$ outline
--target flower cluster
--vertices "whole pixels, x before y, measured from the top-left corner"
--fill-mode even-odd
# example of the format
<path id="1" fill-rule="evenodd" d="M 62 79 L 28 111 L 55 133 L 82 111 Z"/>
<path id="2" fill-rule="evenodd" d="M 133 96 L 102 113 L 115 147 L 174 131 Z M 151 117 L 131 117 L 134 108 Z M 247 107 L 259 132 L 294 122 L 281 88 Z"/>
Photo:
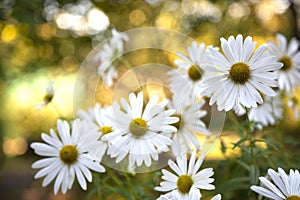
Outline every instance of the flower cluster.
<path id="1" fill-rule="evenodd" d="M 60 187 L 63 193 L 71 188 L 76 177 L 82 189 L 87 189 L 86 180 L 92 181 L 91 170 L 98 172 L 105 172 L 104 168 L 100 163 L 105 155 L 116 163 L 125 162 L 129 169 L 134 169 L 140 167 L 151 167 L 155 161 L 159 161 L 161 154 L 166 153 L 170 159 L 167 163 L 173 172 L 162 169 L 163 181 L 154 190 L 167 193 L 162 195 L 157 199 L 197 200 L 202 197 L 201 190 L 214 190 L 213 177 L 214 172 L 212 168 L 199 169 L 206 155 L 202 151 L 199 135 L 210 136 L 210 132 L 202 118 L 207 115 L 207 110 L 203 109 L 207 98 L 211 107 L 215 103 L 219 111 L 228 111 L 232 110 L 241 115 L 246 113 L 251 121 L 257 123 L 257 128 L 262 129 L 263 126 L 273 125 L 281 119 L 283 111 L 283 104 L 280 97 L 286 95 L 297 116 L 298 113 L 297 102 L 292 94 L 295 88 L 300 85 L 300 61 L 299 42 L 293 38 L 288 45 L 285 36 L 277 35 L 278 43 L 271 41 L 256 48 L 256 42 L 249 36 L 244 39 L 242 35 L 230 36 L 227 40 L 221 37 L 221 49 L 194 42 L 187 49 L 188 55 L 178 52 L 178 58 L 173 63 L 178 67 L 169 71 L 169 87 L 173 94 L 167 98 L 161 100 L 159 96 L 145 96 L 144 91 L 138 92 L 131 91 L 127 100 L 122 98 L 109 105 L 102 105 L 98 103 L 87 111 L 79 110 L 77 114 L 77 119 L 71 122 L 71 130 L 68 122 L 57 120 L 58 137 L 54 130 L 50 130 L 50 136 L 42 133 L 42 139 L 48 144 L 34 143 L 31 146 L 38 155 L 49 157 L 33 163 L 33 168 L 43 168 L 36 174 L 35 178 L 45 177 L 43 186 L 47 185 L 56 178 L 53 191 L 57 193 Z M 291 171 L 289 177 L 280 168 L 278 173 L 269 169 L 269 175 L 279 188 L 265 178 L 259 178 L 267 188 L 260 186 L 251 186 L 252 190 L 272 199 L 299 199 L 299 171 Z M 95 56 L 95 61 L 99 62 L 98 73 L 108 87 L 112 87 L 118 75 L 114 61 L 124 51 L 123 42 L 129 39 L 127 35 L 113 30 L 112 37 Z M 221 195 L 216 195 L 213 199 L 221 199 Z M 199 151 L 201 155 L 197 158 Z"/>

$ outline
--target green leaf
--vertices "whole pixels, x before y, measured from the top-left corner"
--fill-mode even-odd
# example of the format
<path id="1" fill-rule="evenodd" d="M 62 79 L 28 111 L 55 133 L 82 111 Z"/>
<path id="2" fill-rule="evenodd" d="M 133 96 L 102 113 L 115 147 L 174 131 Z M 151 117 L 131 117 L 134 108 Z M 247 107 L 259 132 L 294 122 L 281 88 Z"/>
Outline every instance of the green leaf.
<path id="1" fill-rule="evenodd" d="M 239 159 L 237 160 L 235 160 L 235 162 L 244 168 L 249 171 L 250 170 L 250 166 L 246 163 L 243 161 Z"/>
<path id="2" fill-rule="evenodd" d="M 250 131 L 252 134 L 257 126 L 257 123 L 255 122 L 250 122 L 250 126 L 249 129 L 250 127 Z"/>
<path id="3" fill-rule="evenodd" d="M 234 149 L 237 147 L 241 147 L 239 146 L 246 141 L 247 141 L 247 138 L 243 137 L 245 138 L 241 138 L 238 142 L 234 143 L 233 142 L 234 146 L 231 148 Z"/>
<path id="4" fill-rule="evenodd" d="M 227 181 L 226 181 L 218 187 L 217 186 L 217 191 L 227 191 L 227 192 L 232 190 L 241 189 L 245 189 L 249 187 L 248 183 L 249 181 L 249 177 L 235 177 L 237 178 L 233 178 Z"/>
<path id="5" fill-rule="evenodd" d="M 220 140 L 221 144 L 221 150 L 223 154 L 225 154 L 227 149 L 226 145 L 222 139 Z"/>
<path id="6" fill-rule="evenodd" d="M 252 165 L 254 164 L 250 165 L 249 171 L 250 181 L 250 185 L 256 185 L 258 183 L 258 179 L 260 175 L 260 171 L 258 166 L 256 165 Z"/>

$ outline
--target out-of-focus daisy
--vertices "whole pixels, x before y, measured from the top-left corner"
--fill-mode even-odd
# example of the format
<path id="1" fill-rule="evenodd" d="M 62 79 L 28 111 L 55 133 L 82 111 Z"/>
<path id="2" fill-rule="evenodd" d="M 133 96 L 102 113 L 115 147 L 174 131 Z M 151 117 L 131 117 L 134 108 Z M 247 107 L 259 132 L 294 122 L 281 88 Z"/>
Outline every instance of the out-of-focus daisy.
<path id="1" fill-rule="evenodd" d="M 293 91 L 286 93 L 288 100 L 287 99 L 287 104 L 288 108 L 290 108 L 291 109 L 293 114 L 294 114 L 294 118 L 295 120 L 299 120 L 299 110 L 298 105 L 299 107 L 299 101 L 297 97 L 295 95 L 296 91 L 293 90 Z"/>
<path id="2" fill-rule="evenodd" d="M 280 34 L 277 34 L 276 36 L 278 43 L 276 44 L 275 42 L 271 41 L 268 42 L 269 47 L 271 55 L 275 55 L 278 61 L 283 63 L 283 67 L 278 71 L 278 79 L 279 89 L 288 92 L 295 88 L 295 86 L 299 86 L 300 84 L 300 59 L 299 42 L 296 38 L 292 38 L 288 44 L 287 41 L 286 37 Z"/>
<path id="3" fill-rule="evenodd" d="M 117 32 L 114 28 L 112 31 L 112 37 L 102 46 L 103 48 L 99 50 L 99 53 L 95 55 L 95 60 L 100 62 L 100 63 L 97 69 L 97 73 L 100 75 L 104 82 L 107 87 L 111 87 L 113 84 L 113 80 L 118 77 L 118 73 L 116 68 L 116 64 L 114 62 L 118 57 L 122 55 L 124 48 L 124 42 L 128 40 L 129 39 L 127 35 L 123 33 Z"/>
<path id="4" fill-rule="evenodd" d="M 51 102 L 54 96 L 54 89 L 53 84 L 54 86 L 54 81 L 50 81 L 46 89 L 46 94 L 45 94 L 43 99 L 43 103 L 41 103 L 35 106 L 36 109 L 39 110 L 46 106 L 47 105 Z"/>
<path id="5" fill-rule="evenodd" d="M 72 123 L 72 131 L 69 125 L 66 121 L 57 120 L 58 136 L 52 128 L 50 131 L 50 136 L 43 133 L 41 136 L 46 143 L 35 142 L 30 145 L 38 155 L 48 157 L 40 160 L 33 163 L 32 168 L 41 169 L 35 176 L 36 180 L 38 178 L 45 177 L 42 184 L 43 188 L 46 186 L 55 179 L 54 186 L 54 192 L 56 195 L 60 187 L 63 194 L 65 194 L 68 189 L 71 189 L 76 176 L 81 188 L 85 190 L 87 189 L 86 178 L 90 183 L 92 180 L 92 175 L 90 170 L 101 172 L 105 171 L 104 167 L 99 164 L 100 160 L 92 154 L 91 155 L 90 151 L 97 141 L 97 127 L 91 126 L 85 122 L 78 119 Z"/>
<path id="6" fill-rule="evenodd" d="M 251 186 L 251 190 L 252 190 L 261 195 L 270 199 L 277 200 L 300 200 L 300 174 L 298 170 L 293 170 L 291 169 L 289 174 L 287 175 L 283 169 L 279 168 L 278 167 L 278 172 L 276 172 L 272 169 L 268 169 L 268 174 L 271 180 L 271 181 L 264 177 L 259 177 L 260 182 L 261 180 L 262 186 Z"/>
<path id="7" fill-rule="evenodd" d="M 103 48 L 96 57 L 99 57 L 99 61 L 101 62 L 97 69 L 97 73 L 100 75 L 103 80 L 104 84 L 108 87 L 110 87 L 113 85 L 114 79 L 116 79 L 118 77 L 118 73 L 116 67 L 116 66 L 113 62 L 116 57 L 114 57 L 114 50 L 109 44 L 105 44 L 104 43 Z"/>
<path id="8" fill-rule="evenodd" d="M 139 92 L 137 96 L 133 92 L 129 96 L 129 103 L 127 103 L 125 99 L 121 99 L 122 108 L 115 101 L 113 104 L 114 120 L 118 127 L 116 130 L 103 136 L 103 140 L 109 141 L 110 145 L 108 149 L 108 153 L 112 158 L 116 157 L 116 161 L 117 163 L 124 159 L 129 153 L 129 167 L 134 165 L 141 166 L 144 162 L 147 166 L 151 166 L 151 158 L 158 161 L 158 152 L 165 152 L 169 150 L 168 146 L 173 142 L 170 139 L 159 132 L 168 132 L 166 133 L 176 132 L 177 130 L 174 126 L 170 125 L 178 121 L 178 117 L 170 117 L 176 111 L 172 109 L 166 110 L 164 108 L 168 101 L 159 102 L 159 96 L 152 96 L 144 107 L 143 93 Z"/>
<path id="9" fill-rule="evenodd" d="M 264 101 L 263 104 L 257 105 L 259 106 L 255 108 L 251 108 L 249 112 L 249 120 L 253 122 L 257 122 L 257 126 L 260 130 L 264 127 L 262 126 L 274 125 L 278 120 L 282 119 L 283 113 L 282 101 L 281 101 L 279 96 L 278 95 L 274 97 L 270 97 L 266 96 Z"/>
<path id="10" fill-rule="evenodd" d="M 218 110 L 230 111 L 234 107 L 238 107 L 240 104 L 248 108 L 255 107 L 259 104 L 263 103 L 263 100 L 260 94 L 261 93 L 267 96 L 275 96 L 276 94 L 271 87 L 276 87 L 278 86 L 276 69 L 277 70 L 281 69 L 282 63 L 276 62 L 275 57 L 267 54 L 267 45 L 262 45 L 255 51 L 256 42 L 252 42 L 252 37 L 248 36 L 243 42 L 243 35 L 238 35 L 235 39 L 232 35 L 226 40 L 221 37 L 221 44 L 224 55 L 215 49 L 209 47 L 210 56 L 215 67 L 205 67 L 204 70 L 207 70 L 213 73 L 212 77 L 208 78 L 205 82 L 208 90 L 212 93 L 209 104 L 211 105 L 215 103 L 218 105 Z"/>
<path id="11" fill-rule="evenodd" d="M 129 40 L 128 36 L 124 33 L 119 32 L 115 29 L 112 29 L 112 37 L 110 41 L 111 46 L 118 50 L 118 52 L 123 52 L 124 50 L 124 41 L 128 41 Z"/>
<path id="12" fill-rule="evenodd" d="M 108 146 L 107 142 L 106 142 L 102 140 L 102 136 L 111 132 L 116 129 L 115 125 L 111 118 L 112 114 L 112 108 L 111 106 L 107 106 L 101 107 L 99 103 L 97 103 L 94 108 L 90 108 L 87 113 L 86 111 L 80 110 L 78 111 L 77 116 L 81 119 L 94 124 L 98 127 L 99 139 L 102 143 L 100 145 L 98 144 L 100 148 L 97 148 L 98 152 L 96 153 L 97 157 L 102 158 L 106 151 Z"/>
<path id="13" fill-rule="evenodd" d="M 208 113 L 204 110 L 200 110 L 205 103 L 204 99 L 198 102 L 193 102 L 189 97 L 185 101 L 177 100 L 174 95 L 172 101 L 168 107 L 176 110 L 174 116 L 178 117 L 179 121 L 174 124 L 173 125 L 177 128 L 177 132 L 173 134 L 172 141 L 173 139 L 172 147 L 172 151 L 175 157 L 176 157 L 187 151 L 190 153 L 192 149 L 200 150 L 200 144 L 197 138 L 197 134 L 203 134 L 207 135 L 209 132 L 201 118 L 205 116 Z M 181 96 L 178 97 L 181 98 Z"/>
<path id="14" fill-rule="evenodd" d="M 170 86 L 174 93 L 181 95 L 181 94 L 187 96 L 191 95 L 193 97 L 201 97 L 205 95 L 204 91 L 205 91 L 203 87 L 200 87 L 200 83 L 205 79 L 207 73 L 203 69 L 204 66 L 211 65 L 210 60 L 206 53 L 206 48 L 204 43 L 198 44 L 194 41 L 191 46 L 187 47 L 188 57 L 180 53 L 176 54 L 182 59 L 173 61 L 178 68 L 174 70 L 169 71 L 168 73 L 170 76 Z"/>
<path id="15" fill-rule="evenodd" d="M 210 178 L 214 173 L 212 168 L 207 168 L 200 171 L 199 170 L 205 156 L 203 153 L 197 160 L 196 157 L 196 153 L 194 150 L 189 161 L 189 163 L 185 154 L 178 156 L 176 160 L 177 164 L 171 160 L 168 161 L 169 166 L 175 173 L 175 174 L 164 169 L 162 171 L 163 175 L 162 178 L 163 180 L 158 187 L 155 187 L 155 190 L 163 192 L 168 192 L 165 197 L 170 197 L 173 199 L 180 199 L 187 200 L 196 199 L 200 199 L 202 195 L 201 194 L 200 189 L 211 190 L 215 189 L 215 186 L 211 184 L 214 180 L 213 178 Z"/>

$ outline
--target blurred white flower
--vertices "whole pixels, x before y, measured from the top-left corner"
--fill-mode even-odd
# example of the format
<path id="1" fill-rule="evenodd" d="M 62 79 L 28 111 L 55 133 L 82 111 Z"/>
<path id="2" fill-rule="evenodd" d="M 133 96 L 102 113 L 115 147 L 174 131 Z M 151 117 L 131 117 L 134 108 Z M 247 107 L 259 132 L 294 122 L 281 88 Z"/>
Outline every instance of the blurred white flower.
<path id="1" fill-rule="evenodd" d="M 43 102 L 35 106 L 35 109 L 39 110 L 46 106 L 47 105 L 51 102 L 54 96 L 54 89 L 53 84 L 54 86 L 54 81 L 50 81 L 47 86 L 46 91 L 46 93 L 43 98 Z"/>
<path id="2" fill-rule="evenodd" d="M 139 92 L 137 96 L 133 92 L 129 96 L 129 103 L 127 103 L 125 99 L 121 99 L 122 108 L 115 101 L 113 104 L 114 120 L 118 128 L 112 132 L 105 135 L 102 138 L 110 143 L 107 154 L 113 158 L 116 157 L 116 164 L 123 160 L 129 153 L 129 166 L 133 166 L 135 165 L 140 166 L 144 163 L 148 167 L 152 164 L 151 159 L 158 161 L 159 152 L 165 152 L 169 150 L 168 146 L 173 142 L 167 137 L 158 132 L 166 132 L 170 133 L 178 130 L 170 124 L 176 123 L 179 118 L 170 116 L 176 111 L 172 109 L 165 110 L 166 100 L 159 103 L 159 96 L 152 96 L 144 108 L 144 101 L 143 92 Z"/>
<path id="3" fill-rule="evenodd" d="M 185 200 L 185 198 L 180 195 L 175 191 L 174 190 L 170 193 L 165 194 L 167 195 L 162 195 L 156 200 Z M 211 200 L 221 200 L 222 198 L 223 197 L 219 194 L 215 195 L 212 199 L 211 197 Z M 192 196 L 187 199 L 188 200 L 199 200 L 199 198 L 196 196 Z M 201 200 L 201 197 L 200 199 Z"/>
<path id="4" fill-rule="evenodd" d="M 277 44 L 272 41 L 268 42 L 270 53 L 270 54 L 275 56 L 278 61 L 283 63 L 283 67 L 278 71 L 278 79 L 279 89 L 285 91 L 285 92 L 289 92 L 295 88 L 295 87 L 300 85 L 300 59 L 299 42 L 296 38 L 292 38 L 288 44 L 287 41 L 286 37 L 280 34 L 277 34 L 276 37 L 278 42 Z"/>
<path id="5" fill-rule="evenodd" d="M 175 157 L 179 156 L 186 152 L 191 153 L 194 148 L 198 151 L 200 150 L 200 144 L 197 135 L 200 134 L 208 135 L 209 133 L 204 122 L 200 119 L 208 113 L 204 110 L 200 110 L 205 103 L 204 99 L 198 102 L 193 101 L 189 98 L 185 98 L 180 96 L 176 98 L 173 96 L 172 102 L 169 103 L 168 108 L 175 109 L 175 112 L 173 116 L 179 117 L 179 121 L 174 124 L 173 125 L 177 128 L 177 132 L 173 133 L 172 140 L 173 140 L 171 149 Z"/>
<path id="6" fill-rule="evenodd" d="M 200 189 L 209 190 L 214 190 L 215 186 L 211 184 L 214 180 L 213 178 L 210 178 L 214 173 L 212 168 L 206 168 L 199 171 L 201 165 L 204 159 L 205 155 L 206 154 L 202 154 L 196 161 L 196 151 L 193 151 L 189 163 L 185 154 L 178 156 L 176 160 L 177 164 L 171 160 L 168 161 L 169 166 L 177 175 L 164 169 L 162 169 L 163 176 L 162 177 L 163 180 L 158 187 L 155 187 L 155 190 L 163 192 L 168 192 L 164 198 L 157 198 L 160 199 L 172 199 L 181 200 L 179 199 L 188 200 L 197 200 L 201 198 L 201 194 Z"/>
<path id="7" fill-rule="evenodd" d="M 127 35 L 125 33 L 119 32 L 115 29 L 112 29 L 112 38 L 110 39 L 110 43 L 113 48 L 117 50 L 122 53 L 124 50 L 124 41 L 128 41 L 129 39 Z"/>
<path id="8" fill-rule="evenodd" d="M 276 125 L 274 124 L 283 117 L 283 107 L 282 102 L 279 95 L 277 94 L 278 95 L 274 97 L 270 97 L 266 96 L 264 101 L 263 104 L 258 105 L 256 108 L 251 108 L 249 111 L 249 120 L 253 122 L 257 122 L 257 125 L 258 129 L 262 130 L 262 128 L 267 126 L 270 125 Z"/>
<path id="9" fill-rule="evenodd" d="M 118 73 L 114 61 L 123 54 L 124 48 L 124 42 L 129 40 L 127 39 L 129 39 L 127 35 L 119 32 L 114 29 L 112 31 L 112 37 L 102 46 L 103 48 L 99 50 L 98 55 L 97 53 L 94 57 L 95 61 L 99 62 L 99 65 L 97 69 L 97 73 L 100 75 L 104 82 L 107 87 L 111 87 L 113 85 L 113 81 L 116 77 L 117 79 Z"/>
<path id="10" fill-rule="evenodd" d="M 221 37 L 221 44 L 224 55 L 215 49 L 210 47 L 209 48 L 210 54 L 209 54 L 215 67 L 206 67 L 203 69 L 209 71 L 214 74 L 205 81 L 208 89 L 212 93 L 209 104 L 213 105 L 215 102 L 218 106 L 218 110 L 223 110 L 228 111 L 239 106 L 239 104 L 249 108 L 253 107 L 257 107 L 257 103 L 262 104 L 263 100 L 260 94 L 261 93 L 267 96 L 275 96 L 276 94 L 271 87 L 278 87 L 277 76 L 277 72 L 275 72 L 281 68 L 282 63 L 276 61 L 274 56 L 271 56 L 266 53 L 267 47 L 266 45 L 262 45 L 255 50 L 256 42 L 252 42 L 252 37 L 248 36 L 243 42 L 243 36 L 239 34 L 235 39 L 232 35 L 226 40 Z"/>
<path id="11" fill-rule="evenodd" d="M 111 106 L 107 106 L 101 107 L 102 106 L 98 103 L 97 103 L 94 108 L 90 108 L 87 113 L 86 111 L 80 110 L 78 111 L 77 115 L 80 119 L 85 120 L 89 123 L 91 123 L 97 126 L 98 128 L 98 139 L 101 143 L 98 144 L 98 145 L 97 152 L 94 152 L 98 158 L 102 158 L 104 154 L 105 154 L 108 147 L 108 143 L 107 142 L 102 140 L 102 136 L 111 132 L 116 129 L 115 125 L 111 118 L 112 114 L 112 108 Z"/>
<path id="12" fill-rule="evenodd" d="M 288 101 L 287 106 L 292 109 L 294 116 L 295 120 L 299 120 L 299 110 L 298 105 L 299 107 L 299 102 L 296 96 L 290 95 L 288 95 L 288 99 L 289 97 Z"/>
<path id="13" fill-rule="evenodd" d="M 43 133 L 41 136 L 46 143 L 35 142 L 30 145 L 37 155 L 49 157 L 40 160 L 33 163 L 32 168 L 38 169 L 42 168 L 35 176 L 36 180 L 38 178 L 45 177 L 41 186 L 45 187 L 56 178 L 54 185 L 54 192 L 56 195 L 60 187 L 63 194 L 67 193 L 67 189 L 71 189 L 76 176 L 81 188 L 85 190 L 87 189 L 86 178 L 90 183 L 92 180 L 92 175 L 89 169 L 99 172 L 104 172 L 105 168 L 100 164 L 100 160 L 90 152 L 97 142 L 97 127 L 93 127 L 89 125 L 84 121 L 77 119 L 72 124 L 71 131 L 68 122 L 59 120 L 57 122 L 58 136 L 51 128 L 50 132 L 50 136 Z"/>
<path id="14" fill-rule="evenodd" d="M 204 67 L 208 65 L 212 67 L 209 57 L 207 55 L 204 42 L 199 44 L 199 45 L 194 41 L 191 46 L 187 47 L 188 57 L 180 53 L 176 54 L 182 59 L 173 61 L 177 67 L 177 69 L 169 71 L 168 73 L 170 76 L 170 86 L 174 93 L 183 96 L 200 97 L 207 95 L 203 87 L 200 86 L 200 83 L 204 81 L 208 73 L 204 71 Z"/>

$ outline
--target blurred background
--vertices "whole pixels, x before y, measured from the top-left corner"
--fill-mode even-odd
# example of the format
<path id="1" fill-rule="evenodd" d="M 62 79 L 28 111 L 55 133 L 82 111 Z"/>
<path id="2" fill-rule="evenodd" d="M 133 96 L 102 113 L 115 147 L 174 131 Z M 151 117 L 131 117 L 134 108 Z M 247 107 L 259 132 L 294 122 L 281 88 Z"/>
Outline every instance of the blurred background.
<path id="1" fill-rule="evenodd" d="M 73 90 L 76 79 L 77 71 L 87 55 L 96 45 L 110 36 L 112 27 L 120 32 L 139 27 L 160 27 L 175 30 L 188 35 L 199 42 L 204 42 L 208 45 L 219 45 L 219 38 L 240 33 L 252 36 L 259 44 L 273 38 L 278 31 L 289 38 L 294 37 L 299 38 L 300 13 L 300 1 L 276 0 L 244 0 L 240 1 L 232 0 L 111 0 L 1 0 L 0 5 L 0 101 L 2 106 L 0 111 L 0 196 L 4 199 L 75 199 L 84 194 L 76 185 L 73 190 L 65 196 L 60 195 L 54 196 L 52 187 L 42 188 L 40 180 L 34 181 L 33 176 L 36 171 L 31 169 L 31 165 L 38 157 L 34 155 L 28 145 L 33 141 L 39 141 L 41 132 L 48 133 L 50 128 L 54 127 L 58 118 L 72 119 L 74 115 L 73 106 Z M 47 97 L 47 88 L 53 80 L 54 96 Z M 38 105 L 50 99 L 51 103 L 40 109 L 35 109 Z M 141 59 L 138 57 L 131 57 L 133 64 L 135 59 Z M 222 159 L 216 155 L 215 159 Z"/>

